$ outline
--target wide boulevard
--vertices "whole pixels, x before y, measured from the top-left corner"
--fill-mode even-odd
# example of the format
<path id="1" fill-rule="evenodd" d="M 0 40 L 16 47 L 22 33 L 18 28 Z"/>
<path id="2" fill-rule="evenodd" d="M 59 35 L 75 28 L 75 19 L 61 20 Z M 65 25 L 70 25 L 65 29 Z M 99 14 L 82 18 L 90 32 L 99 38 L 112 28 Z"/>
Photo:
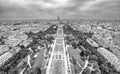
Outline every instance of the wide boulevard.
<path id="1" fill-rule="evenodd" d="M 71 74 L 70 63 L 69 64 L 70 60 L 69 62 L 69 56 L 67 56 L 67 54 L 65 53 L 67 53 L 64 42 L 64 36 L 63 29 L 63 25 L 60 24 L 58 27 L 57 33 L 56 36 L 53 47 L 50 58 L 49 60 L 47 69 L 46 74 Z"/>

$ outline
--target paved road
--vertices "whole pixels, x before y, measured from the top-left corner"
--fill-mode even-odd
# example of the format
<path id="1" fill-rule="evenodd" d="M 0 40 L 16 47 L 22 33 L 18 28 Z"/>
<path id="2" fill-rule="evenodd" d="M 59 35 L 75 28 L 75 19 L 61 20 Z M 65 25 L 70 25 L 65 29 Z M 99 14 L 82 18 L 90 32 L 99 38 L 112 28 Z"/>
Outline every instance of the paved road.
<path id="1" fill-rule="evenodd" d="M 53 47 L 51 54 L 51 57 L 50 57 L 47 69 L 46 74 L 71 74 L 71 70 L 68 69 L 70 69 L 69 66 L 69 62 L 68 64 L 69 60 L 68 61 L 69 57 L 69 56 L 66 55 L 66 51 L 64 43 L 64 37 L 63 30 L 62 26 L 59 26 L 58 29 L 57 34 Z"/>

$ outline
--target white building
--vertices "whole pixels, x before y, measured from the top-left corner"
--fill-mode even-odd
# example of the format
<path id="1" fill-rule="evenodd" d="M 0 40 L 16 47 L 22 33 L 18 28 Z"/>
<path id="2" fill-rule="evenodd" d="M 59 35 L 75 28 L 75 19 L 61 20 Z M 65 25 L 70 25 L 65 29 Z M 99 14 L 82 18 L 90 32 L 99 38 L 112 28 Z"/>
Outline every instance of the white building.
<path id="1" fill-rule="evenodd" d="M 95 41 L 90 38 L 86 39 L 86 40 L 90 45 L 95 47 L 99 47 L 99 46 Z"/>
<path id="2" fill-rule="evenodd" d="M 116 58 L 118 57 L 116 56 L 112 53 L 106 49 L 104 48 L 99 48 L 97 49 L 108 61 L 109 62 L 113 65 L 114 65 L 117 71 L 120 71 L 120 59 Z"/>
<path id="3" fill-rule="evenodd" d="M 6 53 L 0 56 L 0 66 L 6 62 L 7 60 L 13 56 L 13 54 L 9 52 L 6 52 Z"/>

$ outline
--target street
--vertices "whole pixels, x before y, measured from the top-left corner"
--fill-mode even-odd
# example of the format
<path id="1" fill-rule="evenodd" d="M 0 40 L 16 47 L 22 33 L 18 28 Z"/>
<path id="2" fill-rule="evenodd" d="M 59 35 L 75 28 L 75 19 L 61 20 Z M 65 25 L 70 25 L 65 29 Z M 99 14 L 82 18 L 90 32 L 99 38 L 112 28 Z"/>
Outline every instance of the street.
<path id="1" fill-rule="evenodd" d="M 65 47 L 64 40 L 63 28 L 62 27 L 64 26 L 60 25 L 58 28 L 56 38 L 54 42 L 53 48 L 51 53 L 51 57 L 50 57 L 48 65 L 46 74 L 71 74 L 71 71 L 69 69 L 71 68 L 67 67 L 70 65 L 68 65 L 69 63 L 69 59 L 68 61 L 69 56 L 66 55 L 66 51 L 67 52 Z"/>

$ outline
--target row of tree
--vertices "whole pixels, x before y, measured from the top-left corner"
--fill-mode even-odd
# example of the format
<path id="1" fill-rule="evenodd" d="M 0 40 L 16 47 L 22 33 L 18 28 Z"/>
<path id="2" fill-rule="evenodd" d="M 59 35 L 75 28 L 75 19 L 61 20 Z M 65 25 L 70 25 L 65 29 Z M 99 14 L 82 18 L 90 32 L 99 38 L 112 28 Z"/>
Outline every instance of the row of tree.
<path id="1" fill-rule="evenodd" d="M 48 29 L 44 31 L 40 31 L 37 33 L 30 32 L 25 34 L 29 37 L 27 38 L 31 38 L 34 40 L 26 47 L 23 46 L 25 45 L 19 45 L 17 46 L 21 48 L 21 50 L 12 57 L 5 62 L 5 64 L 2 64 L 4 65 L 0 67 L 0 74 L 18 74 L 18 71 L 17 66 L 21 61 L 23 59 L 29 54 L 30 54 L 30 50 L 27 49 L 30 48 L 34 51 L 36 50 L 38 46 L 44 47 L 44 45 L 48 46 L 48 44 L 51 44 L 54 39 L 54 38 L 55 37 L 51 36 L 44 37 L 48 34 L 55 34 L 57 31 L 57 26 L 56 25 L 52 25 L 52 27 L 51 25 L 49 29 L 48 27 Z M 33 68 L 30 70 L 28 69 L 25 74 L 41 74 L 41 70 L 38 68 Z M 26 65 L 26 70 L 27 68 L 27 63 Z"/>
<path id="2" fill-rule="evenodd" d="M 74 37 L 74 39 L 70 39 L 70 37 L 66 37 L 66 39 L 67 39 L 69 43 L 67 44 L 71 44 L 75 49 L 78 48 L 82 50 L 82 52 L 80 54 L 81 57 L 84 57 L 81 59 L 85 60 L 85 58 L 89 56 L 89 61 L 96 61 L 98 64 L 100 71 L 101 69 L 101 74 L 120 74 L 118 71 L 116 71 L 115 67 L 108 62 L 107 61 L 104 57 L 105 56 L 103 56 L 97 51 L 97 47 L 93 47 L 88 43 L 86 41 L 87 38 L 91 38 L 93 34 L 94 33 L 82 33 L 81 31 L 77 31 L 73 30 L 71 26 L 67 25 L 66 25 L 62 28 L 64 29 L 64 33 L 67 34 L 72 34 Z M 91 74 L 97 74 L 95 72 L 91 72 Z M 80 41 L 77 43 L 73 40 Z M 81 49 L 81 46 L 85 48 L 86 49 L 85 51 L 82 47 Z M 82 73 L 85 74 L 90 74 L 88 73 Z"/>

